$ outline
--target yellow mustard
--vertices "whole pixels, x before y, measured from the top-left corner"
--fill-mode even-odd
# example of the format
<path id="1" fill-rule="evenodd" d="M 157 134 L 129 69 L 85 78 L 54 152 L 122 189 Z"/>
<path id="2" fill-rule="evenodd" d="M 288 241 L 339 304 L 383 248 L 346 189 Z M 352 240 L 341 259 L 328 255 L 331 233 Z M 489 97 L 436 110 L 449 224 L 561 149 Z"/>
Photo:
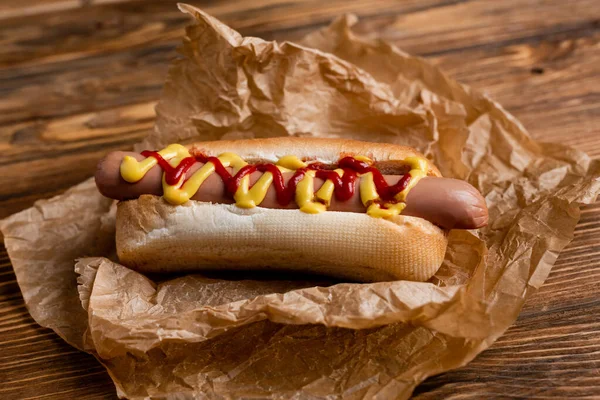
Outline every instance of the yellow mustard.
<path id="1" fill-rule="evenodd" d="M 378 218 L 389 218 L 400 214 L 406 206 L 405 201 L 409 192 L 418 182 L 422 178 L 427 176 L 428 164 L 427 160 L 420 157 L 409 157 L 403 161 L 411 167 L 409 173 L 411 178 L 406 188 L 395 196 L 396 203 L 384 203 L 382 207 L 379 195 L 371 172 L 359 175 L 360 179 L 359 190 L 362 202 L 368 215 Z M 314 189 L 315 170 L 307 170 L 296 189 L 295 200 L 301 212 L 313 214 L 323 212 L 330 206 L 335 187 L 334 183 L 327 179 L 316 193 Z M 207 178 L 215 172 L 215 165 L 209 161 L 196 171 L 186 181 L 184 175 L 175 185 L 168 185 L 163 174 L 163 197 L 171 204 L 182 204 L 186 202 L 196 193 Z M 235 204 L 242 208 L 252 208 L 260 205 L 266 196 L 268 190 L 273 181 L 273 173 L 265 172 L 251 188 L 249 182 L 250 176 L 246 175 L 241 181 L 234 195 Z M 148 157 L 141 161 L 137 161 L 134 157 L 126 156 L 122 161 L 120 168 L 121 177 L 128 182 L 134 183 L 142 179 L 148 171 L 158 163 L 154 157 Z M 178 144 L 172 144 L 158 152 L 172 167 L 177 167 L 182 160 L 191 156 L 187 148 Z M 296 156 L 289 155 L 280 158 L 276 164 L 278 169 L 283 173 L 292 171 L 309 166 Z M 224 167 L 233 167 L 233 175 L 247 164 L 243 159 L 234 153 L 226 152 L 217 157 Z M 368 157 L 358 155 L 354 157 L 356 160 L 373 163 Z M 334 170 L 341 178 L 344 173 L 342 168 Z"/>

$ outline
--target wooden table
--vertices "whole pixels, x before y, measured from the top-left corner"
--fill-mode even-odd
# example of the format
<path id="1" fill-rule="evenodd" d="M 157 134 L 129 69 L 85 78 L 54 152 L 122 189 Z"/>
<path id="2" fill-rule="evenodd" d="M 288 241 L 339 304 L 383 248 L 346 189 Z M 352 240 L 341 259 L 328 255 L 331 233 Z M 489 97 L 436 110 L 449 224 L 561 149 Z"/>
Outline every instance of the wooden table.
<path id="1" fill-rule="evenodd" d="M 0 7 L 0 218 L 32 205 L 36 199 L 52 196 L 90 176 L 99 157 L 110 150 L 127 147 L 140 140 L 153 126 L 154 110 L 168 66 L 189 19 L 177 10 L 174 1 L 84 0 L 3 0 Z M 271 39 L 296 39 L 347 11 L 361 16 L 358 32 L 379 34 L 409 52 L 425 57 L 459 80 L 489 93 L 524 123 L 538 140 L 564 142 L 600 158 L 600 4 L 598 0 L 504 1 L 414 0 L 401 1 L 291 0 L 191 1 L 243 33 Z M 519 320 L 500 340 L 466 367 L 427 380 L 415 392 L 417 399 L 534 397 L 538 398 L 600 397 L 600 261 L 600 203 L 585 207 L 572 244 L 563 252 L 543 288 L 528 300 Z M 42 398 L 47 399 L 116 399 L 112 383 L 103 368 L 90 356 L 72 348 L 51 331 L 39 327 L 28 314 L 3 246 L 0 255 L 0 396 L 4 399 Z"/>

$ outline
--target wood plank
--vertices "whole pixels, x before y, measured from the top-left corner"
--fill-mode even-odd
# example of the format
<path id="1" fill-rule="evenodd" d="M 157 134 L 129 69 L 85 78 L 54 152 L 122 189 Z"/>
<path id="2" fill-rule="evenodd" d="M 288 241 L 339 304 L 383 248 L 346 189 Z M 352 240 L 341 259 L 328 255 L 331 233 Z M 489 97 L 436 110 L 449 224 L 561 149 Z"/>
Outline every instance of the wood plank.
<path id="1" fill-rule="evenodd" d="M 328 23 L 331 19 L 347 12 L 353 12 L 361 16 L 382 16 L 380 23 L 388 30 L 376 29 L 394 40 L 402 40 L 405 46 L 420 48 L 415 53 L 428 55 L 496 44 L 501 46 L 526 37 L 530 39 L 541 36 L 539 31 L 568 32 L 595 28 L 599 11 L 595 0 L 578 0 L 568 7 L 556 1 L 528 2 L 513 0 L 503 2 L 442 0 L 390 2 L 383 0 L 336 0 L 325 3 L 314 0 L 290 0 L 234 1 L 215 2 L 206 0 L 193 3 L 247 35 L 310 28 Z M 48 13 L 34 29 L 22 29 L 28 19 L 16 17 L 7 19 L 2 27 L 8 34 L 0 53 L 1 66 L 47 57 L 51 60 L 77 57 L 98 52 L 106 52 L 138 45 L 178 38 L 188 18 L 177 10 L 173 0 L 163 1 L 152 0 L 143 2 L 124 1 L 90 2 L 90 6 L 74 8 L 67 13 L 62 12 Z M 46 46 L 48 38 L 53 40 L 54 47 Z M 545 18 L 537 18 L 542 6 Z M 71 3 L 56 0 L 56 4 Z M 504 27 L 507 20 L 510 24 L 509 28 Z M 461 18 L 460 26 L 454 22 Z M 424 50 L 423 43 L 428 43 Z"/>
<path id="2" fill-rule="evenodd" d="M 442 56 L 434 59 L 443 69 L 460 81 L 486 92 L 517 117 L 530 131 L 536 139 L 551 142 L 562 142 L 586 151 L 594 157 L 600 156 L 600 142 L 598 138 L 600 128 L 596 122 L 600 114 L 600 97 L 595 86 L 584 82 L 594 82 L 597 76 L 597 66 L 600 59 L 600 27 L 591 32 L 585 31 L 589 36 L 573 39 L 551 38 L 534 44 L 516 44 L 490 51 L 483 52 L 479 50 L 469 54 L 467 66 L 461 66 L 465 59 L 456 54 Z"/>
<path id="3" fill-rule="evenodd" d="M 32 17 L 38 14 L 44 13 L 61 11 L 63 12 L 73 8 L 84 6 L 84 2 L 77 0 L 5 0 L 0 3 L 0 20 L 2 20 L 17 17 Z"/>
<path id="4" fill-rule="evenodd" d="M 27 17 L 4 20 L 2 28 L 6 38 L 0 51 L 0 68 L 12 66 L 66 61 L 95 54 L 105 54 L 130 48 L 168 41 L 179 41 L 183 33 L 183 27 L 189 23 L 190 17 L 180 12 L 176 6 L 177 1 L 150 0 L 142 2 L 122 2 L 96 5 L 72 9 L 68 13 L 58 12 L 45 14 L 34 27 L 28 26 Z M 245 34 L 262 31 L 267 25 L 269 31 L 326 23 L 339 15 L 351 11 L 363 16 L 408 12 L 412 9 L 452 3 L 452 0 L 438 0 L 395 2 L 383 0 L 333 0 L 325 3 L 314 0 L 295 1 L 267 0 L 249 2 L 239 1 L 216 2 L 204 0 L 193 3 Z M 53 46 L 47 46 L 48 40 L 52 41 Z"/>
<path id="5" fill-rule="evenodd" d="M 568 34 L 578 37 L 584 36 L 583 31 L 597 29 L 600 8 L 595 0 L 579 0 L 570 2 L 567 8 L 563 2 L 548 0 L 523 2 L 519 0 L 509 0 L 500 2 L 490 1 L 462 2 L 445 7 L 431 8 L 416 15 L 406 16 L 401 15 L 394 17 L 391 23 L 379 30 L 387 40 L 401 40 L 405 49 L 410 52 L 429 56 L 475 49 L 504 47 L 511 44 L 546 40 L 549 35 Z"/>
<path id="6" fill-rule="evenodd" d="M 427 10 L 407 17 L 376 17 L 360 22 L 357 27 L 358 33 L 381 32 L 382 37 L 410 53 L 423 55 L 459 81 L 487 93 L 517 117 L 529 130 L 533 137 L 545 141 L 562 142 L 588 152 L 595 157 L 600 157 L 600 143 L 597 139 L 600 129 L 595 122 L 600 114 L 600 98 L 593 85 L 586 85 L 581 82 L 593 82 L 597 75 L 597 66 L 600 59 L 600 7 L 596 1 L 579 1 L 570 3 L 574 7 L 564 8 L 560 2 L 506 2 L 460 4 Z M 452 24 L 460 17 L 460 28 L 452 29 Z M 538 16 L 543 6 L 543 19 Z"/>

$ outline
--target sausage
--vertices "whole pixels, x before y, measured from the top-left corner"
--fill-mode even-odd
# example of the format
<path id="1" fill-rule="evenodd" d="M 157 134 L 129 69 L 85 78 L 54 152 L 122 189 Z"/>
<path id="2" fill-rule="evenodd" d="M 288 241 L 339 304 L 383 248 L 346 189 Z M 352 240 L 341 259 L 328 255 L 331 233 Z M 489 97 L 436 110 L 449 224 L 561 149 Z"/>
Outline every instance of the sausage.
<path id="1" fill-rule="evenodd" d="M 488 213 L 485 201 L 479 192 L 467 182 L 449 178 L 425 177 L 419 181 L 417 185 L 410 190 L 406 200 L 407 205 L 401 214 L 425 219 L 445 229 L 475 229 L 487 225 Z M 146 158 L 139 153 L 115 151 L 109 154 L 98 163 L 95 178 L 98 189 L 104 196 L 118 200 L 135 199 L 144 194 L 162 196 L 162 169 L 158 166 L 153 167 L 141 180 L 135 183 L 128 183 L 120 176 L 120 165 L 124 156 L 129 155 L 140 161 Z M 211 174 L 204 182 L 192 199 L 207 202 L 231 204 L 233 200 L 226 192 L 225 184 L 217 174 Z M 365 212 L 365 208 L 361 201 L 358 188 L 356 186 L 355 195 L 347 201 L 340 201 L 333 197 L 328 211 Z M 281 206 L 277 201 L 275 189 L 271 186 L 260 206 L 267 208 L 282 208 L 291 209 L 298 208 L 294 201 L 285 206 Z M 388 184 L 396 184 L 402 175 L 383 175 Z M 255 172 L 250 175 L 250 185 L 260 178 L 262 172 Z M 187 173 L 189 177 L 204 164 L 196 163 Z M 314 178 L 315 191 L 321 187 L 323 180 Z M 293 173 L 283 173 L 286 186 Z M 356 185 L 360 184 L 358 179 Z"/>

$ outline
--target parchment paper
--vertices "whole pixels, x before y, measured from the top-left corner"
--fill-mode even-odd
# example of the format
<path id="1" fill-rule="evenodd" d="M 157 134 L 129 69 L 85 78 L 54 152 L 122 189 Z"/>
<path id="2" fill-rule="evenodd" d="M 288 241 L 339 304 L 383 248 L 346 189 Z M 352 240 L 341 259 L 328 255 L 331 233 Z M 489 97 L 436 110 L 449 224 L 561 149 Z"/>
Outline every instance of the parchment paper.
<path id="1" fill-rule="evenodd" d="M 352 33 L 355 16 L 342 17 L 298 43 L 275 43 L 241 35 L 194 7 L 179 5 L 194 18 L 181 47 L 181 58 L 172 64 L 157 112 L 156 130 L 135 149 L 159 148 L 169 143 L 228 138 L 285 136 L 346 137 L 414 146 L 434 161 L 445 176 L 466 179 L 483 192 L 490 210 L 490 226 L 478 231 L 452 231 L 444 265 L 430 282 L 339 283 L 309 278 L 299 280 L 190 275 L 153 280 L 118 264 L 114 255 L 114 205 L 99 195 L 92 179 L 1 222 L 2 233 L 28 308 L 38 323 L 51 328 L 73 345 L 93 353 L 107 367 L 120 395 L 135 398 L 303 398 L 407 398 L 424 378 L 463 365 L 492 344 L 515 320 L 526 298 L 544 282 L 559 253 L 572 238 L 581 205 L 594 201 L 600 189 L 600 165 L 581 152 L 561 145 L 534 142 L 520 123 L 490 98 L 446 77 L 438 68 L 383 41 L 363 38 Z"/>

